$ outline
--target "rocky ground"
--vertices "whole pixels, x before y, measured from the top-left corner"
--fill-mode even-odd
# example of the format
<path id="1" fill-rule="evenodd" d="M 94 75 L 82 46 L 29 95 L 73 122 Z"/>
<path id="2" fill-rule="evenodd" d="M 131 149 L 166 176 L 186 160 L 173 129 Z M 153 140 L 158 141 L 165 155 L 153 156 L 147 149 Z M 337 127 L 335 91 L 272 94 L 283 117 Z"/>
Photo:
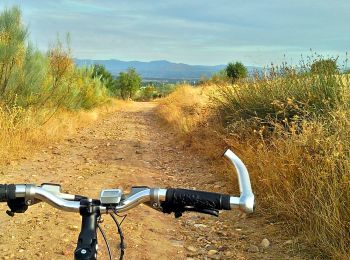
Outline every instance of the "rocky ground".
<path id="1" fill-rule="evenodd" d="M 62 142 L 51 145 L 40 151 L 0 169 L 0 183 L 39 183 L 47 182 L 60 183 L 65 191 L 75 194 L 82 194 L 97 198 L 101 189 L 118 187 L 128 191 L 131 186 L 144 185 L 166 187 L 179 187 L 221 192 L 225 192 L 226 182 L 216 174 L 215 168 L 210 162 L 183 148 L 173 133 L 161 125 L 154 111 L 156 103 L 130 103 L 120 110 L 97 120 L 92 126 L 82 129 Z M 236 211 L 221 213 L 219 218 L 193 213 L 185 213 L 182 218 L 174 219 L 173 215 L 166 215 L 142 205 L 130 211 L 122 225 L 126 242 L 126 259 L 306 259 L 298 253 L 298 240 L 281 235 L 281 223 L 267 221 L 260 213 L 248 217 Z M 71 259 L 80 227 L 80 215 L 72 213 L 62 212 L 42 203 L 33 206 L 24 214 L 18 214 L 11 218 L 5 214 L 6 205 L 0 205 L 0 259 Z M 107 216 L 102 225 L 106 231 L 115 254 L 116 260 L 118 243 L 116 229 Z M 107 259 L 106 249 L 100 236 L 99 259 Z"/>

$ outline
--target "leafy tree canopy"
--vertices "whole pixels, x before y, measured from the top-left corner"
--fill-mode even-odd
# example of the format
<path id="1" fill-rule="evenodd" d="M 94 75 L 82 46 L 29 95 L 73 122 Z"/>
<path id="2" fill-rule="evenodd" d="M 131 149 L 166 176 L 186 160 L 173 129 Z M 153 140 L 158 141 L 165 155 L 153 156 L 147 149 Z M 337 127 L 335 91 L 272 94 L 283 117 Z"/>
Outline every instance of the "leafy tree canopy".
<path id="1" fill-rule="evenodd" d="M 240 62 L 236 62 L 234 63 L 232 62 L 228 64 L 226 68 L 226 73 L 227 75 L 231 80 L 233 82 L 237 81 L 239 79 L 245 78 L 248 76 L 248 72 L 246 67 Z"/>
<path id="2" fill-rule="evenodd" d="M 112 75 L 104 66 L 99 64 L 95 64 L 93 67 L 93 71 L 92 76 L 94 78 L 98 78 L 110 91 L 114 92 L 115 90 L 115 82 Z"/>
<path id="3" fill-rule="evenodd" d="M 124 100 L 129 99 L 131 99 L 140 88 L 141 83 L 141 79 L 140 75 L 136 72 L 135 68 L 130 68 L 125 72 L 120 72 L 118 77 L 117 78 L 117 87 L 120 91 L 121 96 Z"/>

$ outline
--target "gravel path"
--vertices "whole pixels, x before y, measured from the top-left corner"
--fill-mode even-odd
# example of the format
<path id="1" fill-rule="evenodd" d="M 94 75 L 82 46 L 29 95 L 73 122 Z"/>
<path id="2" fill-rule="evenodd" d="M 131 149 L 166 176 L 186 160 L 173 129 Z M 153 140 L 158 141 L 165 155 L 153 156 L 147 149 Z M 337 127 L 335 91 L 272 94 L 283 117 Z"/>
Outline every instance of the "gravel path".
<path id="1" fill-rule="evenodd" d="M 62 142 L 52 145 L 18 162 L 0 169 L 1 183 L 39 183 L 47 182 L 60 183 L 64 191 L 96 197 L 101 189 L 117 187 L 127 191 L 132 186 L 142 185 L 166 187 L 177 187 L 201 189 L 210 191 L 225 192 L 226 181 L 217 175 L 211 163 L 184 149 L 172 132 L 161 126 L 154 110 L 156 103 L 130 103 L 120 110 L 97 120 L 94 124 L 79 131 Z M 239 216 L 239 212 L 223 212 L 219 218 L 191 213 L 187 213 L 180 219 L 154 211 L 146 206 L 142 205 L 130 211 L 122 226 L 126 240 L 126 259 L 301 259 L 293 250 L 293 240 L 276 236 L 279 223 L 269 223 L 260 216 L 252 217 Z M 80 218 L 79 214 L 61 212 L 48 205 L 38 204 L 33 206 L 24 214 L 18 214 L 12 219 L 5 214 L 5 205 L 1 205 L 0 224 L 0 259 L 71 259 L 80 227 Z M 118 242 L 115 228 L 111 221 L 106 217 L 103 224 L 115 253 Z M 107 259 L 105 247 L 100 236 L 100 259 Z"/>

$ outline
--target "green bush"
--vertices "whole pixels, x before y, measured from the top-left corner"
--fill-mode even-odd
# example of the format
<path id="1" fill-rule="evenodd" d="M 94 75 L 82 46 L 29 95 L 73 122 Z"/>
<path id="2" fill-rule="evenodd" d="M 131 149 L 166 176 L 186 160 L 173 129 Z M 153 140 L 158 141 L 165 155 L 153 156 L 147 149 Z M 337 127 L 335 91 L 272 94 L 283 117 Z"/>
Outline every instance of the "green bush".
<path id="1" fill-rule="evenodd" d="M 136 98 L 135 97 L 136 100 L 145 101 L 150 101 L 154 99 L 159 98 L 166 97 L 176 89 L 177 85 L 173 84 L 169 84 L 158 82 L 154 82 L 150 83 L 144 83 L 144 84 L 140 89 L 135 96 Z"/>
<path id="2" fill-rule="evenodd" d="M 177 85 L 175 84 L 163 83 L 155 86 L 159 95 L 159 97 L 165 97 L 171 94 L 177 87 Z"/>
<path id="3" fill-rule="evenodd" d="M 120 94 L 121 96 L 124 100 L 133 98 L 136 93 L 140 88 L 141 84 L 141 78 L 134 68 L 130 68 L 125 72 L 120 72 L 118 78 L 117 76 L 116 85 L 119 90 L 120 90 Z"/>
<path id="4" fill-rule="evenodd" d="M 17 83 L 23 75 L 22 70 L 24 63 L 28 64 L 31 52 L 27 53 L 25 43 L 27 35 L 27 30 L 21 22 L 21 11 L 17 8 L 13 8 L 11 9 L 7 9 L 0 14 L 0 98 L 5 101 L 13 100 L 17 88 L 19 87 Z M 24 67 L 28 69 L 28 65 Z"/>
<path id="5" fill-rule="evenodd" d="M 228 64 L 225 70 L 228 77 L 231 81 L 233 83 L 240 79 L 246 78 L 248 76 L 248 72 L 246 67 L 240 62 L 233 63 L 233 62 Z"/>
<path id="6" fill-rule="evenodd" d="M 21 13 L 19 8 L 15 7 L 10 9 L 5 9 L 0 15 L 0 105 L 5 106 L 19 106 L 25 108 L 31 108 L 35 110 L 43 108 L 55 111 L 60 108 L 74 109 L 85 108 L 90 108 L 104 102 L 108 96 L 105 83 L 93 78 L 93 69 L 77 69 L 70 54 L 69 48 L 65 48 L 62 43 L 58 41 L 55 47 L 49 50 L 47 54 L 43 54 L 31 46 L 27 41 L 27 30 L 21 20 Z"/>
<path id="7" fill-rule="evenodd" d="M 158 97 L 159 95 L 159 93 L 156 87 L 152 85 L 149 85 L 145 87 L 142 87 L 138 93 L 138 94 L 137 100 L 145 101 L 149 101 L 154 99 Z"/>
<path id="8" fill-rule="evenodd" d="M 105 67 L 105 66 L 99 64 L 95 64 L 93 67 L 92 77 L 99 79 L 110 91 L 113 94 L 115 94 L 116 90 L 116 83 L 112 75 Z"/>
<path id="9" fill-rule="evenodd" d="M 311 66 L 311 72 L 315 74 L 335 74 L 339 72 L 337 65 L 336 59 L 321 59 L 314 61 L 314 62 Z"/>

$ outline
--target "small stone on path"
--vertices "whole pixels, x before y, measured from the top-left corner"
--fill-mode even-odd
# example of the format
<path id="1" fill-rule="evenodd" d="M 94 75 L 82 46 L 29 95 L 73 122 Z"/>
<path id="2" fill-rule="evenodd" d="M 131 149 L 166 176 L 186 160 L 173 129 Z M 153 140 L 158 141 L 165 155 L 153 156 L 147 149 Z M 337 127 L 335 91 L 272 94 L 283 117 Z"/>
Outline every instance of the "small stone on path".
<path id="1" fill-rule="evenodd" d="M 270 245 L 270 241 L 267 239 L 265 238 L 261 241 L 260 246 L 263 248 L 268 248 Z"/>
<path id="2" fill-rule="evenodd" d="M 211 256 L 217 254 L 218 252 L 219 251 L 213 249 L 208 251 L 208 255 Z"/>
<path id="3" fill-rule="evenodd" d="M 258 247 L 254 245 L 250 245 L 247 251 L 251 253 L 255 253 L 259 252 L 259 248 Z"/>
<path id="4" fill-rule="evenodd" d="M 199 228 L 206 228 L 207 226 L 203 224 L 194 224 L 194 227 Z"/>
<path id="5" fill-rule="evenodd" d="M 187 250 L 191 252 L 197 252 L 197 248 L 196 248 L 193 246 L 190 246 L 186 247 Z"/>

